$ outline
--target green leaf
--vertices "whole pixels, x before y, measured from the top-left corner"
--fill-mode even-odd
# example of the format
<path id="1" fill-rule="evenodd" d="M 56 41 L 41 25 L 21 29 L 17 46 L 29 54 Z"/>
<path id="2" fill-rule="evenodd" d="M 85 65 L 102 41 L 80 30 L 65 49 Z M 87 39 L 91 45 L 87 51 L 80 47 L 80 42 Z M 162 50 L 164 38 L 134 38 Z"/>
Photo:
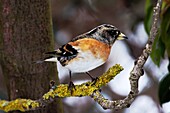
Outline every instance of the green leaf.
<path id="1" fill-rule="evenodd" d="M 159 88 L 158 92 L 159 94 L 160 105 L 162 105 L 162 104 L 170 101 L 170 73 L 168 74 L 160 81 Z"/>
<path id="2" fill-rule="evenodd" d="M 168 7 L 164 12 L 162 16 L 161 29 L 161 36 L 160 34 L 163 44 L 164 42 L 168 55 L 169 58 L 170 56 L 170 7 Z"/>
<path id="3" fill-rule="evenodd" d="M 160 66 L 160 62 L 161 60 L 164 56 L 165 50 L 165 46 L 160 37 L 159 32 L 156 38 L 155 37 L 154 44 L 153 45 L 151 55 L 150 53 L 151 58 L 156 65 L 159 66 Z"/>
<path id="4" fill-rule="evenodd" d="M 149 35 L 152 22 L 153 6 L 151 0 L 146 0 L 145 7 L 145 13 L 144 26 L 145 29 L 147 34 Z"/>
<path id="5" fill-rule="evenodd" d="M 161 59 L 164 57 L 164 53 L 166 49 L 168 56 L 169 58 L 170 56 L 170 7 L 164 7 L 166 8 L 162 11 L 164 11 L 162 15 L 161 26 L 159 30 L 158 36 L 156 38 L 154 42 L 152 50 L 151 57 L 154 63 L 159 66 L 160 64 Z"/>

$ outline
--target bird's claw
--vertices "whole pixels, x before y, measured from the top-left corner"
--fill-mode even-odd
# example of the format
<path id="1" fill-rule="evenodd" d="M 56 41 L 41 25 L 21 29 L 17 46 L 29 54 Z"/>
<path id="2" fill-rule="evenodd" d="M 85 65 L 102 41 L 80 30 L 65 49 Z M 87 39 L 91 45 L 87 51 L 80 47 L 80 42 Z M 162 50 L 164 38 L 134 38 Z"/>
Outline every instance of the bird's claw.
<path id="1" fill-rule="evenodd" d="M 68 87 L 68 89 L 72 92 L 73 89 L 75 89 L 75 86 L 73 82 L 71 81 L 70 80 Z"/>
<path id="2" fill-rule="evenodd" d="M 95 85 L 97 81 L 99 78 L 97 77 L 93 77 L 92 80 L 93 83 L 91 84 L 94 85 Z"/>

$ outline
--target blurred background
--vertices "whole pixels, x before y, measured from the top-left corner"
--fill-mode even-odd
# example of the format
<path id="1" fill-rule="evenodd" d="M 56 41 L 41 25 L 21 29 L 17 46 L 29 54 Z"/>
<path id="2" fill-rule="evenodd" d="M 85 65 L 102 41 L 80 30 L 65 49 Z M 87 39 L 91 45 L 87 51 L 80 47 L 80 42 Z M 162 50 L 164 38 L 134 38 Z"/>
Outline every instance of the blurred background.
<path id="1" fill-rule="evenodd" d="M 147 42 L 148 36 L 144 28 L 145 8 L 145 0 L 51 0 L 52 10 L 53 27 L 55 44 L 56 49 L 62 45 L 66 43 L 76 36 L 88 31 L 101 24 L 107 23 L 115 26 L 121 31 L 127 35 L 129 39 L 128 40 L 118 41 L 113 45 L 112 51 L 108 60 L 105 64 L 94 70 L 90 72 L 92 75 L 97 77 L 107 70 L 110 67 L 117 63 L 123 66 L 124 70 L 118 75 L 106 86 L 102 87 L 102 94 L 107 98 L 111 100 L 124 99 L 130 90 L 129 74 L 133 67 L 135 59 L 141 54 L 142 50 Z M 139 95 L 129 108 L 117 111 L 111 110 L 105 110 L 92 99 L 89 97 L 72 97 L 63 99 L 64 109 L 64 113 L 110 113 L 114 112 L 119 113 L 166 113 L 170 112 L 169 108 L 170 104 L 164 104 L 162 109 L 159 104 L 158 93 L 158 83 L 168 72 L 167 65 L 168 67 L 168 59 L 165 55 L 165 59 L 161 60 L 159 67 L 154 64 L 150 57 L 144 67 L 145 74 L 141 78 L 139 82 Z M 69 83 L 69 75 L 68 70 L 64 69 L 60 64 L 56 64 L 59 72 L 60 83 Z M 80 84 L 91 79 L 86 74 L 73 74 L 73 82 L 76 84 Z M 2 99 L 7 98 L 6 90 L 1 70 L 0 68 L 0 98 Z M 152 0 L 153 3 L 155 6 L 156 0 Z"/>

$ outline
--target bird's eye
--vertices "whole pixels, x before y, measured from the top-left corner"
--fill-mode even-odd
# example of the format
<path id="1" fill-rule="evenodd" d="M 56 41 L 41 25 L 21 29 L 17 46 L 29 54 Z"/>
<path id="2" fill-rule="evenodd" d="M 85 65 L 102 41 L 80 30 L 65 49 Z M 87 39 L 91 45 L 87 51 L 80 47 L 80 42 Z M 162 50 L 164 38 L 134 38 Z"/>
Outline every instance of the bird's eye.
<path id="1" fill-rule="evenodd" d="M 107 33 L 111 36 L 113 36 L 117 34 L 115 30 L 108 30 Z"/>
<path id="2" fill-rule="evenodd" d="M 116 31 L 116 35 L 120 34 L 119 33 L 119 31 Z"/>

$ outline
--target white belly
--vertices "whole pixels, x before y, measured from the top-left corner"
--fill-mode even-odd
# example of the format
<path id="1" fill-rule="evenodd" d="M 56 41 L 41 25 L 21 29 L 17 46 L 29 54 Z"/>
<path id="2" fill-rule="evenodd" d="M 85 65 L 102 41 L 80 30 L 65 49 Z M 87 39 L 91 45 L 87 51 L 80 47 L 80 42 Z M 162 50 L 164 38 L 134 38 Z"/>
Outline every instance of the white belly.
<path id="1" fill-rule="evenodd" d="M 99 56 L 95 57 L 94 57 L 90 51 L 86 51 L 88 52 L 80 52 L 77 57 L 77 59 L 68 63 L 68 65 L 64 66 L 67 68 L 72 71 L 72 72 L 77 73 L 87 72 L 96 68 L 105 63 L 106 62 L 102 60 L 104 59 L 100 59 Z"/>

